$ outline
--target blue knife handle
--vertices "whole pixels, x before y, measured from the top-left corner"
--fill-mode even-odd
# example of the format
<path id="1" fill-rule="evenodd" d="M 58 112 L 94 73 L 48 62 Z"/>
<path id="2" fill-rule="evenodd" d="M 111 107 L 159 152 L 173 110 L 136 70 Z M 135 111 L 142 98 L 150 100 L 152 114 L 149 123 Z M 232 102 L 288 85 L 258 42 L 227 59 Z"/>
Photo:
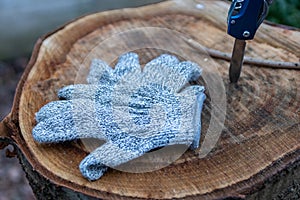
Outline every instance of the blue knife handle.
<path id="1" fill-rule="evenodd" d="M 267 15 L 269 6 L 272 1 L 270 0 L 233 0 L 230 8 L 228 14 L 228 18 L 227 22 L 228 26 L 228 34 L 238 39 L 243 40 L 249 40 L 253 39 L 256 32 L 260 25 L 263 21 Z"/>

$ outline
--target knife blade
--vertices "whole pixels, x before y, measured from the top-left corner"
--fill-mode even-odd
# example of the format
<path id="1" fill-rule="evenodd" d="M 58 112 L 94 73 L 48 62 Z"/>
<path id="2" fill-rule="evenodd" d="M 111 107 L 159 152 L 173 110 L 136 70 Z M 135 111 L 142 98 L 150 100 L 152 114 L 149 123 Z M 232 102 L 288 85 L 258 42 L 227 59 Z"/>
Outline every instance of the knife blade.
<path id="1" fill-rule="evenodd" d="M 243 63 L 244 54 L 245 52 L 246 42 L 245 40 L 235 39 L 235 41 L 232 56 L 229 70 L 229 74 L 230 82 L 235 83 L 237 82 L 240 76 Z"/>
<path id="2" fill-rule="evenodd" d="M 263 21 L 267 15 L 269 7 L 273 0 L 233 0 L 230 8 L 228 14 L 227 22 L 228 26 L 228 31 L 227 29 L 228 34 L 235 38 L 234 46 L 232 54 L 232 57 L 229 69 L 229 76 L 230 82 L 234 83 L 238 82 L 240 76 L 243 63 L 243 60 L 245 52 L 246 42 L 245 40 L 249 40 L 253 39 L 256 32 L 260 25 Z"/>

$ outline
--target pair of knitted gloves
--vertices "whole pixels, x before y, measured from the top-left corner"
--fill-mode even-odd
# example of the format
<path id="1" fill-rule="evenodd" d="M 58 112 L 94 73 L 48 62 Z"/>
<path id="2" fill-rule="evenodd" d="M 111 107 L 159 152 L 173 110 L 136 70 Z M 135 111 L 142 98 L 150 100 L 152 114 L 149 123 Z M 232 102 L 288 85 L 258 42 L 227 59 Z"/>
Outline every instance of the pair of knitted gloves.
<path id="1" fill-rule="evenodd" d="M 149 151 L 159 147 L 176 144 L 184 144 L 193 149 L 197 148 L 199 144 L 201 123 L 200 119 L 202 107 L 205 97 L 203 86 L 195 85 L 188 85 L 189 81 L 197 80 L 201 74 L 201 70 L 197 64 L 189 61 L 180 62 L 175 56 L 165 54 L 158 57 L 146 64 L 142 70 L 136 53 L 127 53 L 120 56 L 114 70 L 102 60 L 93 60 L 87 80 L 88 84 L 69 85 L 61 89 L 58 94 L 60 101 L 51 102 L 42 107 L 36 114 L 37 124 L 32 131 L 34 139 L 41 143 L 57 143 L 82 138 L 94 138 L 105 140 L 104 144 L 99 147 L 82 160 L 79 166 L 82 175 L 90 180 L 97 180 L 104 174 L 109 167 L 115 167 L 139 157 Z"/>

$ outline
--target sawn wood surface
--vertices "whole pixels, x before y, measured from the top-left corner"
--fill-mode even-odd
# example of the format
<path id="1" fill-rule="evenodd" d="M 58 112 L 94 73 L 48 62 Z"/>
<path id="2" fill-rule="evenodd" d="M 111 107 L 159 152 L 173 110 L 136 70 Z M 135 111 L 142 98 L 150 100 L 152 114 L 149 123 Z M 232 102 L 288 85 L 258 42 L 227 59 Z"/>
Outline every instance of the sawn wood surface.
<path id="1" fill-rule="evenodd" d="M 226 18 L 229 4 L 223 1 L 171 1 L 140 8 L 119 10 L 97 13 L 77 19 L 40 39 L 37 43 L 30 62 L 18 86 L 11 114 L 1 124 L 1 142 L 11 142 L 20 148 L 17 152 L 37 196 L 60 197 L 64 199 L 88 198 L 121 199 L 153 198 L 158 199 L 184 198 L 191 199 L 216 199 L 232 197 L 254 199 L 261 198 L 269 199 L 291 194 L 285 192 L 296 183 L 300 183 L 299 171 L 300 151 L 300 71 L 296 70 L 273 69 L 250 65 L 244 65 L 238 86 L 230 85 L 228 78 L 229 62 L 216 58 L 212 59 L 206 54 L 188 45 L 183 41 L 182 37 L 191 38 L 205 47 L 228 53 L 232 51 L 234 39 L 226 34 Z M 56 93 L 60 87 L 70 84 L 83 82 L 91 60 L 96 56 L 110 63 L 115 63 L 118 54 L 129 49 L 138 52 L 142 65 L 162 53 L 174 53 L 182 59 L 192 59 L 204 69 L 203 78 L 197 82 L 205 86 L 207 95 L 202 114 L 202 126 L 201 147 L 195 151 L 188 150 L 172 164 L 164 168 L 146 173 L 128 173 L 110 169 L 100 180 L 91 182 L 83 178 L 78 168 L 79 163 L 87 154 L 87 150 L 78 142 L 71 142 L 60 144 L 41 145 L 33 140 L 31 132 L 35 124 L 34 114 L 45 104 L 57 99 Z M 262 24 L 253 41 L 247 42 L 246 55 L 257 58 L 293 62 L 300 62 L 300 32 L 296 30 L 289 30 Z M 128 39 L 127 35 L 135 37 Z"/>

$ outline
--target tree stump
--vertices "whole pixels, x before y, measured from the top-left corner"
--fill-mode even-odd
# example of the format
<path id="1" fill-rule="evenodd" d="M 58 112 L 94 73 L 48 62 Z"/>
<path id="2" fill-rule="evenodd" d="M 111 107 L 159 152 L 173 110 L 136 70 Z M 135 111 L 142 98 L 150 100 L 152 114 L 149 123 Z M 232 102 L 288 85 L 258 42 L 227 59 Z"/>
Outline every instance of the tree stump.
<path id="1" fill-rule="evenodd" d="M 170 1 L 139 8 L 118 10 L 92 14 L 75 20 L 38 40 L 29 63 L 19 83 L 11 113 L 0 124 L 0 148 L 12 143 L 15 147 L 15 152 L 8 152 L 9 156 L 17 155 L 26 173 L 37 199 L 144 199 L 148 198 L 161 199 L 181 198 L 192 199 L 224 199 L 228 198 L 245 199 L 298 199 L 300 194 L 300 76 L 299 69 L 278 69 L 266 68 L 256 65 L 245 64 L 238 85 L 230 85 L 228 78 L 229 62 L 216 58 L 212 59 L 202 50 L 185 42 L 183 38 L 191 39 L 205 47 L 231 53 L 234 39 L 226 34 L 226 18 L 229 5 L 226 1 Z M 90 182 L 83 178 L 78 168 L 79 163 L 87 154 L 87 150 L 77 142 L 43 145 L 39 144 L 32 139 L 31 131 L 35 124 L 34 114 L 45 104 L 57 99 L 57 90 L 63 86 L 83 81 L 91 59 L 91 53 L 111 63 L 115 61 L 115 55 L 127 49 L 132 49 L 140 55 L 141 63 L 145 63 L 160 54 L 176 49 L 178 56 L 195 58 L 204 69 L 203 78 L 199 82 L 205 86 L 207 96 L 202 115 L 202 126 L 201 147 L 194 152 L 189 150 L 173 163 L 161 169 L 145 173 L 129 173 L 111 169 L 98 181 Z M 262 59 L 284 61 L 299 63 L 300 51 L 300 30 L 292 30 L 264 24 L 260 28 L 254 40 L 249 42 L 245 53 L 249 56 Z M 150 31 L 155 27 L 166 30 L 164 34 L 174 30 L 180 37 L 163 34 L 159 36 Z M 126 36 L 133 31 L 134 38 L 139 42 L 133 44 Z M 156 37 L 162 37 L 163 45 L 156 41 Z M 120 38 L 116 45 L 110 42 Z"/>

